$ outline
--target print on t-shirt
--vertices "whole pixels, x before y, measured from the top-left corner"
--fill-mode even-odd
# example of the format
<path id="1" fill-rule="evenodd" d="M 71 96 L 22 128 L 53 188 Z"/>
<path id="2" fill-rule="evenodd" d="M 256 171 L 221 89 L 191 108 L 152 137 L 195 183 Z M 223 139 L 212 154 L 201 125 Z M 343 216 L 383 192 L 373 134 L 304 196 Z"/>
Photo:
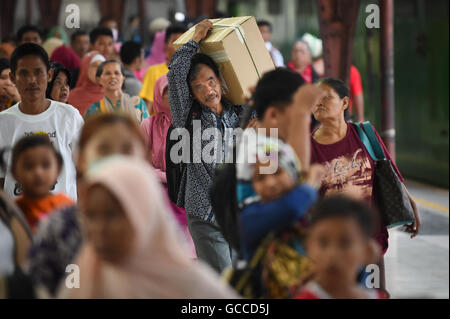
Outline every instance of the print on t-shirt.
<path id="1" fill-rule="evenodd" d="M 372 177 L 372 169 L 369 161 L 362 148 L 358 148 L 354 153 L 350 153 L 325 162 L 323 164 L 326 169 L 326 173 L 322 183 L 321 191 L 323 192 L 323 195 L 330 195 L 334 193 L 338 193 L 345 192 L 346 194 L 360 198 L 370 198 L 372 194 L 372 185 L 371 181 Z"/>

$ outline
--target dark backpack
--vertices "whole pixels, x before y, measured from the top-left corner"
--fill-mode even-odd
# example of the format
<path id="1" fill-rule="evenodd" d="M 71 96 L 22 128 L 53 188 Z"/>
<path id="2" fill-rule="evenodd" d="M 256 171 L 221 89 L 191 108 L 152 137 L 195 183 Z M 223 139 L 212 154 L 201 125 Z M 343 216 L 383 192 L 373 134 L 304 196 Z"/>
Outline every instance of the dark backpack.
<path id="1" fill-rule="evenodd" d="M 166 137 L 165 162 L 166 166 L 166 175 L 169 199 L 174 203 L 177 203 L 179 191 L 183 174 L 186 168 L 186 163 L 182 161 L 179 163 L 174 163 L 171 159 L 170 155 L 170 151 L 174 145 L 181 141 L 181 137 L 175 140 L 171 140 L 170 137 L 171 132 L 176 128 L 171 124 L 168 129 Z M 185 124 L 185 128 L 189 131 L 190 154 L 192 160 L 192 150 L 193 128 L 193 120 L 200 120 L 201 116 L 201 108 L 199 104 L 194 102 L 190 110 Z M 181 208 L 184 208 L 184 205 L 180 205 Z M 180 151 L 179 154 L 181 156 Z"/>

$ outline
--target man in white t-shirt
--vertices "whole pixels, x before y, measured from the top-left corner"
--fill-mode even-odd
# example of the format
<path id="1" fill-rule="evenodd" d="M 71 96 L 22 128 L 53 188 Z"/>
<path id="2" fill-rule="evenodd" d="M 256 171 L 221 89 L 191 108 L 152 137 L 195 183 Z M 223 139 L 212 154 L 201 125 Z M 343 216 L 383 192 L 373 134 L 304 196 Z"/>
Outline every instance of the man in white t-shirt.
<path id="1" fill-rule="evenodd" d="M 55 147 L 61 154 L 64 161 L 62 169 L 53 191 L 65 193 L 76 200 L 77 196 L 76 187 L 76 174 L 73 156 L 80 130 L 84 122 L 78 110 L 70 105 L 46 99 L 45 93 L 50 78 L 48 55 L 41 46 L 31 43 L 27 43 L 16 48 L 11 57 L 11 79 L 15 84 L 21 97 L 21 101 L 0 114 L 0 148 L 11 147 L 22 137 L 34 134 L 47 134 Z M 11 153 L 7 159 L 7 172 L 0 172 L 0 185 L 9 196 L 14 197 L 20 194 L 20 187 L 10 173 L 11 161 Z"/>

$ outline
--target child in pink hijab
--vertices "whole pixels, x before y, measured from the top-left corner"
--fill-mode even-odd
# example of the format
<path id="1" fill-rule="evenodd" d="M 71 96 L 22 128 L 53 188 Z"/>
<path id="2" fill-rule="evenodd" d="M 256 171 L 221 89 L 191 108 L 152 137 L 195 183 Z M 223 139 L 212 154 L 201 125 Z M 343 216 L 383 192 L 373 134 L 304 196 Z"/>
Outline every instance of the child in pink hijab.
<path id="1" fill-rule="evenodd" d="M 180 299 L 229 298 L 239 297 L 211 268 L 201 261 L 194 263 L 183 248 L 173 216 L 168 212 L 169 207 L 157 178 L 151 167 L 143 159 L 129 156 L 113 156 L 98 162 L 90 168 L 86 175 L 87 181 L 85 195 L 80 198 L 82 213 L 82 226 L 87 238 L 75 263 L 79 266 L 80 274 L 79 288 L 67 288 L 63 282 L 59 298 L 176 298 Z"/>
<path id="2" fill-rule="evenodd" d="M 172 121 L 168 99 L 168 80 L 166 75 L 162 75 L 155 83 L 153 107 L 155 115 L 144 120 L 141 125 L 142 130 L 144 134 L 149 152 L 151 155 L 152 164 L 167 194 L 166 177 L 165 153 L 166 137 L 168 129 L 172 122 Z M 170 202 L 171 208 L 179 223 L 185 231 L 191 248 L 192 257 L 196 259 L 195 247 L 187 227 L 186 211 Z"/>

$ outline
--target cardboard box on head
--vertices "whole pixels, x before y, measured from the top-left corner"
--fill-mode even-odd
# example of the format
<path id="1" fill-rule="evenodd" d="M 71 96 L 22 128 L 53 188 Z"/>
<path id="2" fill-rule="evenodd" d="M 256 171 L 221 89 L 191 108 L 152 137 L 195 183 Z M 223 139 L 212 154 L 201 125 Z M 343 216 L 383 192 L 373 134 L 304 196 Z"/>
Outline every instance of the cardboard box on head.
<path id="1" fill-rule="evenodd" d="M 223 85 L 225 93 L 225 97 L 230 100 L 233 104 L 238 105 L 245 103 L 244 95 L 249 96 L 248 88 L 255 85 L 265 72 L 275 69 L 273 61 L 266 47 L 256 23 L 255 17 L 250 16 L 232 18 L 214 19 L 209 20 L 213 23 L 213 28 L 209 32 L 207 37 L 200 42 L 200 52 L 209 55 L 217 64 L 224 81 Z M 195 25 L 173 43 L 176 49 L 191 40 L 194 34 Z"/>

